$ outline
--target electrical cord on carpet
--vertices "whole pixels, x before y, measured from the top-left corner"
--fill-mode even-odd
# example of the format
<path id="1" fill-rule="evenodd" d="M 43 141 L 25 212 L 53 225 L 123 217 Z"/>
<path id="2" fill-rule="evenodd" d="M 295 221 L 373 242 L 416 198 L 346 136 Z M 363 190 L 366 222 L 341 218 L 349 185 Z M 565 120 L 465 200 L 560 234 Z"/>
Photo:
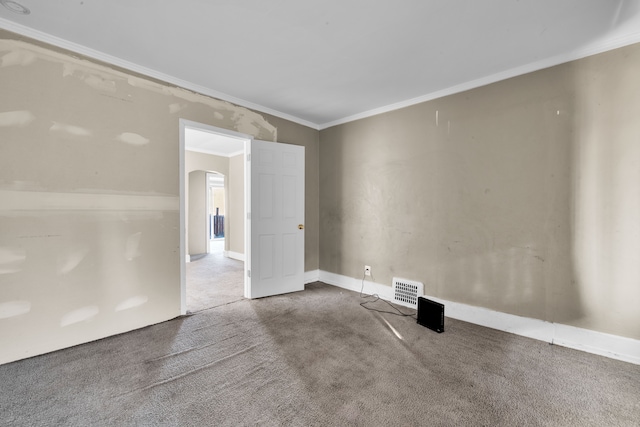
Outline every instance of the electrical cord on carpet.
<path id="1" fill-rule="evenodd" d="M 412 317 L 416 318 L 416 315 L 412 313 L 404 313 L 394 306 L 389 302 L 381 298 L 376 294 L 367 295 L 363 294 L 365 278 L 366 275 L 363 275 L 361 288 L 360 295 L 361 298 L 375 298 L 375 299 L 359 303 L 362 307 L 368 310 L 381 313 L 385 313 L 405 317 Z M 367 304 L 371 304 L 376 302 L 380 300 L 384 302 L 396 311 L 381 310 L 367 306 Z M 371 277 L 373 278 L 373 274 Z"/>

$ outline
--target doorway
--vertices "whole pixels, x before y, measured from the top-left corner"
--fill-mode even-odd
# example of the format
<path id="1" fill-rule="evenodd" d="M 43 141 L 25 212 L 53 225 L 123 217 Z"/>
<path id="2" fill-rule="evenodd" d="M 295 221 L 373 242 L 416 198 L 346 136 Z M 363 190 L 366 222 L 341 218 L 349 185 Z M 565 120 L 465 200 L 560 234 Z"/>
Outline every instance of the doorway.
<path id="1" fill-rule="evenodd" d="M 242 299 L 244 295 L 245 250 L 244 246 L 246 222 L 244 172 L 246 144 L 250 140 L 248 136 L 198 123 L 180 120 L 180 129 L 181 225 L 180 246 L 184 261 L 181 265 L 181 314 L 198 311 Z"/>
<path id="2" fill-rule="evenodd" d="M 207 208 L 208 226 L 207 235 L 209 242 L 209 248 L 208 252 L 210 253 L 214 250 L 218 251 L 220 248 L 220 243 L 224 242 L 225 234 L 225 211 L 227 195 L 225 189 L 226 180 L 224 175 L 219 173 L 206 173 L 207 189 Z"/>
<path id="3" fill-rule="evenodd" d="M 194 129 L 210 134 L 229 142 L 242 143 L 242 150 L 234 158 L 241 162 L 243 170 L 242 198 L 243 208 L 235 211 L 243 213 L 238 220 L 230 219 L 227 223 L 235 224 L 243 232 L 229 233 L 231 226 L 225 229 L 225 249 L 231 258 L 233 236 L 241 235 L 242 253 L 238 254 L 246 264 L 243 268 L 244 297 L 251 299 L 304 290 L 305 152 L 305 146 L 257 140 L 248 135 L 180 119 L 179 177 L 180 181 L 180 246 L 181 314 L 186 314 L 186 255 L 187 226 L 185 176 L 186 169 L 212 169 L 208 166 L 198 166 L 199 159 L 186 168 L 186 158 L 196 156 L 202 147 L 191 147 L 186 151 L 187 132 Z M 231 207 L 228 203 L 225 209 L 228 215 Z"/>

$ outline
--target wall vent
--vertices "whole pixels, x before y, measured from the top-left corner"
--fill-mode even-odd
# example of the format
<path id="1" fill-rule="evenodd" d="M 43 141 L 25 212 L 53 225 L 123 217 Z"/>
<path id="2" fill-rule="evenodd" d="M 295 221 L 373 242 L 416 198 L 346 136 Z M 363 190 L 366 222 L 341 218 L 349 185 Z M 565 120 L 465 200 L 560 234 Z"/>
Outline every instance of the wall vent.
<path id="1" fill-rule="evenodd" d="M 423 296 L 424 290 L 424 285 L 420 282 L 397 278 L 393 278 L 393 290 L 394 298 L 393 302 L 412 308 L 417 309 L 418 299 L 419 296 Z"/>

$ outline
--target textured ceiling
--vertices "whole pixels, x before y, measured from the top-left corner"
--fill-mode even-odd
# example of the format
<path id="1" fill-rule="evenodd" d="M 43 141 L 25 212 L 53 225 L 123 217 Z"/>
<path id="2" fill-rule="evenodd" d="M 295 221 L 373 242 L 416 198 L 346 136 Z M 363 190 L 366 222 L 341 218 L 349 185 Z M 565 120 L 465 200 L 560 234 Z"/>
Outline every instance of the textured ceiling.
<path id="1" fill-rule="evenodd" d="M 459 91 L 617 47 L 640 41 L 640 0 L 349 0 L 237 0 L 233 1 L 85 0 L 16 0 L 30 10 L 29 15 L 20 15 L 0 6 L 0 27 L 66 48 L 209 95 L 321 129 L 336 124 Z"/>

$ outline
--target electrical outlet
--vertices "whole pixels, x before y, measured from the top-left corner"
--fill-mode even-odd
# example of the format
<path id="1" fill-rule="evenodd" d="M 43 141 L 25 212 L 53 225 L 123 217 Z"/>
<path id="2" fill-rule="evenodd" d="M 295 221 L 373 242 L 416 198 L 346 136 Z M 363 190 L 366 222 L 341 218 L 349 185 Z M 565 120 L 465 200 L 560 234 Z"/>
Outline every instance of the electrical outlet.
<path id="1" fill-rule="evenodd" d="M 365 265 L 364 268 L 364 274 L 367 276 L 371 276 L 371 266 Z"/>

